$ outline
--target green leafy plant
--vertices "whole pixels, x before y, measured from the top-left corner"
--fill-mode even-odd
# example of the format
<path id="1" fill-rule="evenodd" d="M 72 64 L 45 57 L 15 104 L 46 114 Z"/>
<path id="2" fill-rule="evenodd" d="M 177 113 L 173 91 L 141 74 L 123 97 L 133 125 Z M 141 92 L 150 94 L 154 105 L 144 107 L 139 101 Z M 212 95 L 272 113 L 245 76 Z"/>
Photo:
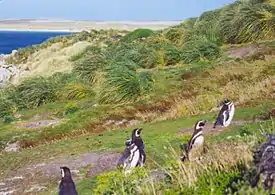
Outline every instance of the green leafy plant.
<path id="1" fill-rule="evenodd" d="M 67 104 L 66 103 L 65 109 L 65 113 L 66 115 L 75 113 L 76 112 L 80 109 L 79 108 L 76 103 L 71 102 Z"/>
<path id="2" fill-rule="evenodd" d="M 97 187 L 93 190 L 93 194 L 98 195 L 102 195 L 102 194 L 106 195 L 117 194 L 137 194 L 141 193 L 145 191 L 144 188 L 147 188 L 147 192 L 150 185 L 150 182 L 144 182 L 148 177 L 148 170 L 137 167 L 131 174 L 126 175 L 118 170 L 117 171 L 113 171 L 99 175 L 97 178 Z M 151 192 L 152 194 L 152 189 Z"/>

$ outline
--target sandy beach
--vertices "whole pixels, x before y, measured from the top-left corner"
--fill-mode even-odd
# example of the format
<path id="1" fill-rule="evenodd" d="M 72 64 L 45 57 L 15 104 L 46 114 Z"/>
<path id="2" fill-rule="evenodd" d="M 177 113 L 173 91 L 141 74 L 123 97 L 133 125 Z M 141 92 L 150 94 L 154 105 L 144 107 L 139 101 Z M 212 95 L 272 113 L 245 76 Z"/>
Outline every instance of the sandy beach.
<path id="1" fill-rule="evenodd" d="M 79 31 L 95 29 L 97 30 L 104 29 L 132 30 L 139 28 L 149 28 L 153 30 L 161 29 L 166 28 L 170 26 L 180 24 L 181 21 L 80 21 L 58 20 L 0 20 L 0 30 L 3 31 L 49 31 L 72 32 L 79 32 Z"/>

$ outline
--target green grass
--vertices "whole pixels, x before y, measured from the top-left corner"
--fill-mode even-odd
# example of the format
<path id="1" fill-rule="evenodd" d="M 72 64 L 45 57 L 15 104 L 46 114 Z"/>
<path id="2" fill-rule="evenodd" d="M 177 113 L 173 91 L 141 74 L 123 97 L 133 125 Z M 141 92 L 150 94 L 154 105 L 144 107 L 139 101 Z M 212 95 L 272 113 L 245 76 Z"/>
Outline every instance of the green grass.
<path id="1" fill-rule="evenodd" d="M 81 136 L 78 138 L 74 138 L 67 140 L 62 140 L 57 142 L 45 144 L 32 148 L 24 149 L 19 153 L 6 153 L 1 159 L 1 167 L 3 167 L 4 172 L 13 170 L 13 166 L 21 165 L 22 166 L 38 160 L 47 159 L 61 155 L 61 154 L 66 155 L 74 154 L 75 155 L 83 153 L 87 151 L 106 151 L 110 150 L 115 151 L 121 151 L 124 147 L 124 141 L 131 135 L 132 128 L 128 128 L 126 129 L 120 129 L 104 132 L 103 135 L 89 135 Z M 155 152 L 157 151 L 161 151 L 164 145 L 169 142 L 177 148 L 179 146 L 181 138 L 177 134 L 178 131 L 183 128 L 192 128 L 197 120 L 203 118 L 211 121 L 214 120 L 214 114 L 206 115 L 188 118 L 182 118 L 175 120 L 170 120 L 147 124 L 137 125 L 143 128 L 143 138 L 145 142 L 147 150 L 151 159 L 161 159 L 162 155 Z M 261 110 L 262 112 L 262 106 L 259 106 L 251 108 L 237 109 L 235 120 L 244 119 L 250 119 Z M 228 129 L 233 129 L 234 131 L 238 131 L 242 128 L 236 127 L 231 127 Z M 225 137 L 232 135 L 226 131 L 225 132 Z M 186 140 L 186 136 L 181 139 Z"/>
<path id="2" fill-rule="evenodd" d="M 252 0 L 235 3 L 220 9 L 203 13 L 200 17 L 186 20 L 180 25 L 158 31 L 153 31 L 149 29 L 138 29 L 132 32 L 121 32 L 113 30 L 107 30 L 84 32 L 54 38 L 39 45 L 21 49 L 12 57 L 8 58 L 8 63 L 27 63 L 32 54 L 55 44 L 61 44 L 62 49 L 80 41 L 87 41 L 92 44 L 82 52 L 70 57 L 70 61 L 75 65 L 72 73 L 58 73 L 48 78 L 32 78 L 24 81 L 18 85 L 0 91 L 1 108 L 0 115 L 0 147 L 11 141 L 20 141 L 20 145 L 35 147 L 22 149 L 19 153 L 4 153 L 0 160 L 0 166 L 3 170 L 0 179 L 13 174 L 16 169 L 29 164 L 46 161 L 52 157 L 79 155 L 89 151 L 122 151 L 124 147 L 124 142 L 129 136 L 133 127 L 129 128 L 104 124 L 110 120 L 134 119 L 140 121 L 148 155 L 148 164 L 149 168 L 156 167 L 156 163 L 163 165 L 169 161 L 169 155 L 162 155 L 171 146 L 179 153 L 179 144 L 188 140 L 191 135 L 178 136 L 177 132 L 183 128 L 192 128 L 196 120 L 203 118 L 212 121 L 216 118 L 217 112 L 210 112 L 217 102 L 227 97 L 237 103 L 237 108 L 234 120 L 249 120 L 266 115 L 267 111 L 275 106 L 273 99 L 274 84 L 274 54 L 271 49 L 274 45 L 274 4 L 270 1 L 261 2 Z M 259 130 L 263 127 L 269 129 L 270 121 L 261 124 L 257 123 L 248 124 L 242 127 L 232 126 L 219 133 L 205 136 L 208 144 L 222 144 L 225 140 L 233 144 L 246 141 L 254 136 L 261 136 Z M 232 49 L 257 43 L 261 43 L 268 47 L 253 56 L 246 59 L 229 59 L 226 54 L 227 44 L 242 43 L 229 47 Z M 18 124 L 38 119 L 39 117 L 65 121 L 60 125 L 52 127 L 33 129 L 18 128 Z M 239 172 L 232 169 L 232 171 L 219 173 L 209 183 L 205 182 L 200 186 L 219 184 L 220 180 L 225 180 L 221 183 L 220 194 L 224 189 L 224 185 L 229 184 L 232 178 L 239 177 Z M 94 178 L 87 178 L 77 183 L 80 194 L 91 194 L 90 189 L 96 186 Z M 167 189 L 167 194 L 176 194 L 178 189 Z M 21 119 L 16 119 L 15 114 L 22 114 Z M 185 192 L 193 192 L 194 188 L 190 187 Z M 261 59 L 264 54 L 265 60 Z"/>

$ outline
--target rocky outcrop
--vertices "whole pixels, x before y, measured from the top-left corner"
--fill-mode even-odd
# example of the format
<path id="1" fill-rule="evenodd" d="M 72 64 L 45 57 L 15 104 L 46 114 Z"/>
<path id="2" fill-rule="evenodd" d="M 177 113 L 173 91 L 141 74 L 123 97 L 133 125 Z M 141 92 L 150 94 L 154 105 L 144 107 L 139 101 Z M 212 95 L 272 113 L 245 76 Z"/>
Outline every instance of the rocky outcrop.
<path id="1" fill-rule="evenodd" d="M 5 64 L 5 60 L 8 56 L 13 55 L 17 52 L 15 51 L 11 52 L 13 53 L 7 55 L 1 54 L 0 57 L 0 88 L 2 88 L 6 86 L 8 84 L 12 77 L 16 77 L 16 76 L 20 75 L 20 72 L 18 68 L 14 65 L 7 65 Z"/>

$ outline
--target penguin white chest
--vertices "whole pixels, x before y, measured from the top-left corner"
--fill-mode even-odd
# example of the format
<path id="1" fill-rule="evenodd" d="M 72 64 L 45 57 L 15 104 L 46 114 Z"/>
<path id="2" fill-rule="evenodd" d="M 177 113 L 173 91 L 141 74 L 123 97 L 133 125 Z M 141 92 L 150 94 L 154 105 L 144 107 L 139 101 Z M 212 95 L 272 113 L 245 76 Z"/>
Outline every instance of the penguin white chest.
<path id="1" fill-rule="evenodd" d="M 135 168 L 139 160 L 140 156 L 140 152 L 137 147 L 138 146 L 134 146 L 130 151 L 130 154 L 127 160 L 125 161 L 124 166 L 125 169 L 131 169 Z"/>
<path id="2" fill-rule="evenodd" d="M 138 162 L 140 157 L 140 152 L 137 148 L 131 155 L 131 158 L 130 167 L 133 168 L 137 165 Z"/>
<path id="3" fill-rule="evenodd" d="M 193 147 L 195 147 L 203 145 L 204 141 L 204 137 L 201 135 L 197 137 L 194 142 Z"/>
<path id="4" fill-rule="evenodd" d="M 229 113 L 227 113 L 229 116 L 227 120 L 224 120 L 224 125 L 225 127 L 229 126 L 233 118 L 235 110 L 234 104 L 233 104 L 229 106 L 229 110 L 227 112 Z M 225 118 L 227 117 L 225 116 L 224 116 Z"/>

